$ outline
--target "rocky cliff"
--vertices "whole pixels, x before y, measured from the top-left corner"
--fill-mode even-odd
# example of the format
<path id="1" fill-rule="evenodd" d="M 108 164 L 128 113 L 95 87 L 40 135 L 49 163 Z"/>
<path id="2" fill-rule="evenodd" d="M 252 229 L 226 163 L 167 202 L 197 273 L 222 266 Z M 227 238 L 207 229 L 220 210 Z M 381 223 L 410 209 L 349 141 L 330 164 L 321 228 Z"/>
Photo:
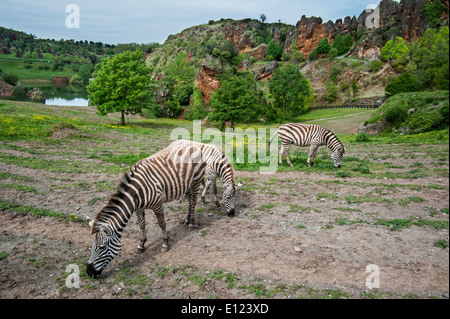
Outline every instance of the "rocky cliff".
<path id="1" fill-rule="evenodd" d="M 433 0 L 403 0 L 399 3 L 393 0 L 381 0 L 376 10 L 364 10 L 357 18 L 348 16 L 343 19 L 325 22 L 319 17 L 310 17 L 302 16 L 295 26 L 279 23 L 263 23 L 257 20 L 247 19 L 237 21 L 229 19 L 223 19 L 219 21 L 211 21 L 206 25 L 197 26 L 187 29 L 176 35 L 170 36 L 162 47 L 152 53 L 147 59 L 147 64 L 154 68 L 154 79 L 160 79 L 164 74 L 164 70 L 180 50 L 184 50 L 188 55 L 190 64 L 197 68 L 198 74 L 194 84 L 204 93 L 205 101 L 209 101 L 210 95 L 219 85 L 216 75 L 223 71 L 219 68 L 211 67 L 204 63 L 205 57 L 210 56 L 216 47 L 220 52 L 229 51 L 231 56 L 239 54 L 243 57 L 240 69 L 252 71 L 258 80 L 267 80 L 272 76 L 278 64 L 251 66 L 253 60 L 261 61 L 265 59 L 268 43 L 272 41 L 281 45 L 284 54 L 292 54 L 294 50 L 302 53 L 305 59 L 323 38 L 327 38 L 331 45 L 338 34 L 342 36 L 350 33 L 355 42 L 347 55 L 370 60 L 379 59 L 382 46 L 393 36 L 397 35 L 409 41 L 415 40 L 422 36 L 430 25 L 425 10 L 428 2 L 432 4 Z M 445 8 L 440 19 L 440 25 L 448 25 L 449 0 L 439 0 Z"/>

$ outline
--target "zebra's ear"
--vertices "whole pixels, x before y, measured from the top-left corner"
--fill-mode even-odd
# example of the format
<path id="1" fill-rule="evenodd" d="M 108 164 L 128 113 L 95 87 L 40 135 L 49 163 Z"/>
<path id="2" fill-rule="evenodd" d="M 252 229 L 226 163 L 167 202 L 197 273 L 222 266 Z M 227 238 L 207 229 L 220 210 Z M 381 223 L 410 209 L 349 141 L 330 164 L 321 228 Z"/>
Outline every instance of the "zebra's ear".
<path id="1" fill-rule="evenodd" d="M 90 227 L 92 227 L 93 223 L 93 220 L 88 216 L 86 216 L 86 220 L 88 221 Z"/>

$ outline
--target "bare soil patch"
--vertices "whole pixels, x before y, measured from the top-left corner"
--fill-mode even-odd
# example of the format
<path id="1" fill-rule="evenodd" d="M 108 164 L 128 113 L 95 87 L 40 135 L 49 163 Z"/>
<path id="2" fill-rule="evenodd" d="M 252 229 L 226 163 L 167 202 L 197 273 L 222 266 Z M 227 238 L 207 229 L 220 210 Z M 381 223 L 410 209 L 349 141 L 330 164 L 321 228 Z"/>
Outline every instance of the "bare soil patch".
<path id="1" fill-rule="evenodd" d="M 84 265 L 89 257 L 92 238 L 87 223 L 79 223 L 72 220 L 94 217 L 114 191 L 122 174 L 94 171 L 80 173 L 51 171 L 43 165 L 38 168 L 3 160 L 9 156 L 29 157 L 47 161 L 67 159 L 67 165 L 78 160 L 105 166 L 111 165 L 96 158 L 90 158 L 68 137 L 62 137 L 62 144 L 44 144 L 11 143 L 0 148 L 1 197 L 0 228 L 0 298 L 373 298 L 448 298 L 449 284 L 449 256 L 448 203 L 449 199 L 448 156 L 442 153 L 449 145 L 400 146 L 389 144 L 367 146 L 363 144 L 352 145 L 345 156 L 363 158 L 380 165 L 380 170 L 398 174 L 419 168 L 426 173 L 409 178 L 368 178 L 363 176 L 345 177 L 323 172 L 320 168 L 307 172 L 278 172 L 272 175 L 261 175 L 257 172 L 236 171 L 236 181 L 246 181 L 238 196 L 236 217 L 231 218 L 216 208 L 211 197 L 207 197 L 207 206 L 197 205 L 196 229 L 190 233 L 183 224 L 187 209 L 187 201 L 167 203 L 165 210 L 171 248 L 168 252 L 161 252 L 161 232 L 151 211 L 147 212 L 148 247 L 141 255 L 134 254 L 139 238 L 136 218 L 132 217 L 123 234 L 121 254 L 109 264 L 97 281 L 84 275 Z M 71 220 L 48 217 L 37 217 L 19 210 L 20 205 L 73 215 Z M 76 264 L 80 270 L 80 287 L 72 289 L 66 287 L 67 265 Z M 380 288 L 370 290 L 366 284 L 368 265 L 378 265 Z M 6 203 L 16 203 L 16 207 L 9 207 Z"/>

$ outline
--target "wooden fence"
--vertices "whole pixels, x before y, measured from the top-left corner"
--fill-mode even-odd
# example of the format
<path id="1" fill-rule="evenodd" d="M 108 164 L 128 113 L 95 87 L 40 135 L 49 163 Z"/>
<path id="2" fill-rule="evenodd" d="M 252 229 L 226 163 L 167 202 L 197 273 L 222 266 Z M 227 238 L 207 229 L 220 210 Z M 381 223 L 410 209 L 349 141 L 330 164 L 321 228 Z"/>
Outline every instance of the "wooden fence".
<path id="1" fill-rule="evenodd" d="M 341 108 L 360 108 L 375 109 L 381 106 L 381 104 L 373 104 L 371 105 L 330 105 L 314 106 L 309 108 L 312 110 L 326 109 Z"/>

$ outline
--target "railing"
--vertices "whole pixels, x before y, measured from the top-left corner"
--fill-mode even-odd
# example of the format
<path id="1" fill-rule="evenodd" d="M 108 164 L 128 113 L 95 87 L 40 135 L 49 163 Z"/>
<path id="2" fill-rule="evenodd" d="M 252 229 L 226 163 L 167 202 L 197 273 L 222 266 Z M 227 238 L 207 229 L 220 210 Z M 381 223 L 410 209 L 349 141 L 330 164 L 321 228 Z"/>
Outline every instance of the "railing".
<path id="1" fill-rule="evenodd" d="M 347 105 L 343 104 L 345 105 L 331 105 L 313 106 L 309 108 L 312 109 L 316 110 L 320 109 L 324 109 L 343 108 L 362 108 L 375 109 L 382 105 L 381 104 L 363 105 L 351 104 L 353 105 Z"/>

